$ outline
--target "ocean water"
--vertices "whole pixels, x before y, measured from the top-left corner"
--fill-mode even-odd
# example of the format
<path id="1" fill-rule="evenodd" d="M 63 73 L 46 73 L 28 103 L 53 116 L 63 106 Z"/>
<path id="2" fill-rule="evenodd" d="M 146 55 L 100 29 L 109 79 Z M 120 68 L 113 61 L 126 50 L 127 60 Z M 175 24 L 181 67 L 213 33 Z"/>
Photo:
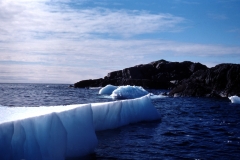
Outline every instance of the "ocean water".
<path id="1" fill-rule="evenodd" d="M 162 116 L 160 121 L 137 123 L 111 130 L 97 132 L 99 143 L 94 153 L 88 156 L 75 159 L 236 159 L 240 159 L 240 104 L 233 104 L 227 99 L 199 98 L 188 97 L 180 98 L 167 97 L 165 98 L 153 99 L 152 102 Z M 106 96 L 98 95 L 99 88 L 85 89 L 69 88 L 68 85 L 50 84 L 0 84 L 0 105 L 11 107 L 26 107 L 51 106 L 99 102 L 114 101 Z M 150 93 L 159 94 L 166 91 L 160 90 L 149 90 Z"/>

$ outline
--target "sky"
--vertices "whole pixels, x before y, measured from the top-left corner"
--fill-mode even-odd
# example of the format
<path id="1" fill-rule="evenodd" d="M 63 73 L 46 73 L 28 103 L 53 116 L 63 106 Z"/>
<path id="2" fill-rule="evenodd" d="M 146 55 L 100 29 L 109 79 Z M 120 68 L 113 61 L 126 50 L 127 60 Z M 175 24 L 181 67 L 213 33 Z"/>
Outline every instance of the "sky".
<path id="1" fill-rule="evenodd" d="M 72 84 L 81 80 L 89 79 L 102 78 L 112 71 L 120 70 L 140 64 L 145 64 L 162 59 L 173 62 L 179 62 L 186 61 L 199 62 L 208 66 L 212 67 L 220 63 L 240 63 L 240 0 L 0 0 L 0 83 L 53 83 Z"/>

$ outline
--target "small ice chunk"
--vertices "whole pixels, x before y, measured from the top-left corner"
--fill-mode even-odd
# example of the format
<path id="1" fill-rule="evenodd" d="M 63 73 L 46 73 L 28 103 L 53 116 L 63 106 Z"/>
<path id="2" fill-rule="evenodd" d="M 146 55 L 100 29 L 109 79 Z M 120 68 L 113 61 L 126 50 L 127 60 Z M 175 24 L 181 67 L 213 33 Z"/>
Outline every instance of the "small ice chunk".
<path id="1" fill-rule="evenodd" d="M 232 96 L 228 98 L 230 99 L 232 103 L 236 103 L 240 104 L 240 97 L 236 96 Z"/>
<path id="2" fill-rule="evenodd" d="M 118 88 L 117 86 L 109 85 L 106 86 L 100 89 L 99 94 L 110 95 L 111 95 L 114 90 Z"/>
<path id="3" fill-rule="evenodd" d="M 168 96 L 160 95 L 155 95 L 153 94 L 149 96 L 151 97 L 149 98 L 153 99 L 157 99 L 166 98 Z"/>
<path id="4" fill-rule="evenodd" d="M 148 92 L 140 86 L 132 86 L 126 85 L 128 86 L 121 86 L 116 89 L 112 92 L 111 97 L 115 98 L 116 99 L 131 99 L 138 98 L 144 96 L 148 94 Z"/>

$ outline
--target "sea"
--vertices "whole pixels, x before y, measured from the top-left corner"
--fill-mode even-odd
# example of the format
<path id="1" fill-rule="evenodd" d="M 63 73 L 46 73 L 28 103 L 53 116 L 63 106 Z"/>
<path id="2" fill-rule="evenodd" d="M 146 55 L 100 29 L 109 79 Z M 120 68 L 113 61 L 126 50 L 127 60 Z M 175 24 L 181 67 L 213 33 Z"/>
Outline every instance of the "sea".
<path id="1" fill-rule="evenodd" d="M 227 160 L 225 159 L 240 160 L 240 104 L 233 104 L 228 98 L 222 98 L 218 99 L 214 98 L 184 97 L 163 97 L 161 98 L 152 99 L 152 103 L 157 109 L 161 116 L 161 120 L 157 121 L 132 124 L 115 129 L 97 132 L 98 141 L 98 145 L 93 154 L 83 157 L 79 157 L 75 159 L 168 159 L 188 159 L 192 160 L 213 159 Z M 0 106 L 15 107 L 28 107 L 51 106 L 92 103 L 97 102 L 117 101 L 106 96 L 98 94 L 100 88 L 92 88 L 86 89 L 74 88 L 70 88 L 68 84 L 0 84 Z M 165 90 L 146 90 L 149 92 L 158 95 L 169 91 Z"/>

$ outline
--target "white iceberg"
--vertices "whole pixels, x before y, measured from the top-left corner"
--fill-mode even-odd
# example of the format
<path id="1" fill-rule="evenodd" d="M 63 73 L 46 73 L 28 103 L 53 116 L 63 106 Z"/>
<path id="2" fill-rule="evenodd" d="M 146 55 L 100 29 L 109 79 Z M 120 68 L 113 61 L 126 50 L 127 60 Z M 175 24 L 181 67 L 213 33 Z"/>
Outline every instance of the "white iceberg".
<path id="1" fill-rule="evenodd" d="M 65 157 L 73 157 L 82 156 L 91 153 L 97 145 L 97 139 L 93 125 L 91 104 L 85 105 L 64 106 L 52 107 L 13 107 L 15 108 L 6 107 L 0 108 L 1 112 L 0 121 L 0 160 L 21 159 L 65 159 Z"/>
<path id="2" fill-rule="evenodd" d="M 240 104 L 240 97 L 236 96 L 232 96 L 228 98 L 230 99 L 232 103 L 236 103 Z"/>
<path id="3" fill-rule="evenodd" d="M 116 99 L 129 99 L 138 98 L 146 95 L 150 93 L 148 92 L 140 86 L 132 86 L 126 85 L 128 86 L 121 86 L 114 90 L 110 96 Z"/>
<path id="4" fill-rule="evenodd" d="M 80 157 L 92 153 L 97 145 L 97 139 L 95 131 L 110 129 L 137 122 L 156 120 L 160 118 L 158 112 L 151 102 L 149 96 L 145 96 L 137 99 L 117 101 L 116 102 L 98 103 L 78 105 L 47 107 L 0 107 L 0 160 L 23 159 L 42 159 L 46 160 L 57 159 L 62 160 L 68 157 Z"/>
<path id="5" fill-rule="evenodd" d="M 121 86 L 107 85 L 99 90 L 99 94 L 104 95 L 108 95 L 110 96 L 105 96 L 105 98 L 122 99 L 132 99 L 141 97 L 146 95 L 150 93 L 144 89 L 140 86 L 131 86 L 129 85 L 125 86 Z M 150 94 L 150 98 L 152 99 L 156 99 L 165 98 L 168 96 L 159 95 L 155 95 L 151 93 Z"/>
<path id="6" fill-rule="evenodd" d="M 140 98 L 129 100 L 125 100 L 112 102 L 102 103 L 94 103 L 92 104 L 93 116 L 93 122 L 95 130 L 97 131 L 109 129 L 113 129 L 118 127 L 132 123 L 134 123 L 144 121 L 149 121 L 156 120 L 160 118 L 159 114 L 156 109 L 153 105 L 149 96 L 145 96 Z"/>
<path id="7" fill-rule="evenodd" d="M 117 86 L 112 85 L 108 85 L 104 87 L 99 90 L 99 94 L 107 95 L 111 95 L 114 90 L 118 88 Z"/>

